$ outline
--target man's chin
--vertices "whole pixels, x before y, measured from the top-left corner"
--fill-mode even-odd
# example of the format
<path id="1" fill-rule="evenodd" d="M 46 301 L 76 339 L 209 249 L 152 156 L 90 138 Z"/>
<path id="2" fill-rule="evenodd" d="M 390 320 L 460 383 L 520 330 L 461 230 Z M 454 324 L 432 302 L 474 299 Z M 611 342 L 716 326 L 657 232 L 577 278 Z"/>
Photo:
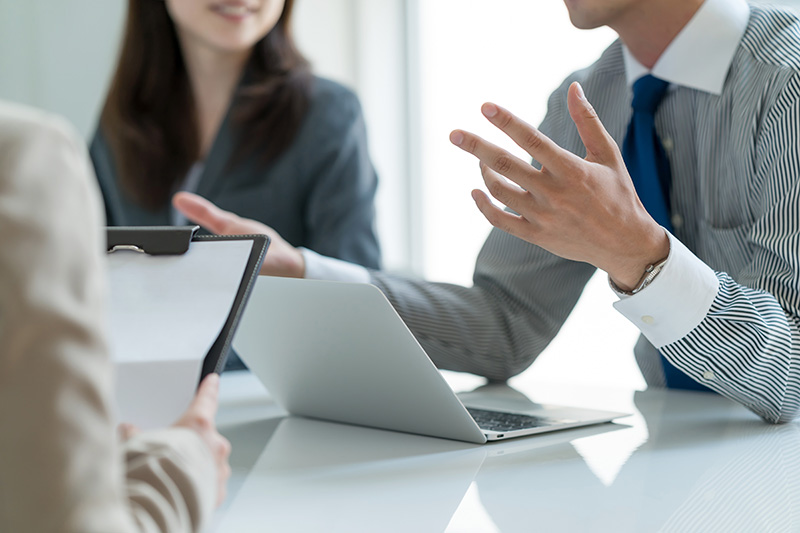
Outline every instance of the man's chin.
<path id="1" fill-rule="evenodd" d="M 598 1 L 576 0 L 564 0 L 571 22 L 576 28 L 584 30 L 593 29 L 607 25 L 609 20 L 616 11 L 618 2 L 612 2 L 608 0 L 600 0 L 600 6 L 597 7 Z"/>
<path id="2" fill-rule="evenodd" d="M 599 27 L 605 26 L 605 24 L 592 18 L 582 14 L 574 13 L 571 10 L 569 13 L 570 20 L 573 26 L 578 29 L 584 30 L 588 30 L 595 29 Z"/>

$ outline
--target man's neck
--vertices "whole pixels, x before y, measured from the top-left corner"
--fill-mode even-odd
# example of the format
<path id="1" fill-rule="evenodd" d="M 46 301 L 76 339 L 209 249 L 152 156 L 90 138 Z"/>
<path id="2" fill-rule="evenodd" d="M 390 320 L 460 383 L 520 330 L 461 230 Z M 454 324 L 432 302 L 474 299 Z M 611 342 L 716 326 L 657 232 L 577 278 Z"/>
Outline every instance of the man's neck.
<path id="1" fill-rule="evenodd" d="M 620 38 L 637 61 L 649 69 L 653 67 L 669 45 L 697 12 L 705 0 L 650 0 L 641 3 L 635 8 L 627 11 L 616 20 L 607 25 L 619 34 Z"/>

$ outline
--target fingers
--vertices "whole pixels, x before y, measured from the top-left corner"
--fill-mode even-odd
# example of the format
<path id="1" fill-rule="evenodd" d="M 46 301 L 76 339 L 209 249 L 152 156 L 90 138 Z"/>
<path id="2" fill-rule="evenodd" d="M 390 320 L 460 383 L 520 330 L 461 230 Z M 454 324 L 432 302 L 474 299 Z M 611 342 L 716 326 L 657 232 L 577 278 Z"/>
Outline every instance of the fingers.
<path id="1" fill-rule="evenodd" d="M 225 500 L 227 496 L 227 480 L 230 476 L 231 471 L 229 465 L 228 467 L 226 463 L 227 471 L 224 475 L 224 480 L 221 480 L 219 486 L 217 490 L 217 497 L 216 506 L 219 507 Z"/>
<path id="2" fill-rule="evenodd" d="M 472 196 L 478 208 L 491 225 L 512 235 L 521 236 L 524 232 L 528 223 L 521 217 L 508 212 L 495 206 L 484 193 L 478 190 L 472 190 Z"/>
<path id="3" fill-rule="evenodd" d="M 217 434 L 218 438 L 218 444 L 216 448 L 217 455 L 220 461 L 220 466 L 224 466 L 223 473 L 225 472 L 230 473 L 230 468 L 227 462 L 231 452 L 232 448 L 230 442 L 226 438 L 219 434 Z"/>
<path id="4" fill-rule="evenodd" d="M 187 415 L 194 418 L 194 426 L 201 434 L 209 447 L 215 459 L 217 471 L 217 507 L 226 499 L 226 485 L 231 473 L 229 458 L 231 451 L 231 443 L 219 433 L 214 424 L 214 420 L 218 407 L 219 383 L 219 374 L 211 373 L 201 382 L 194 400 L 187 411 Z"/>
<path id="5" fill-rule="evenodd" d="M 213 451 L 217 461 L 218 484 L 217 489 L 217 507 L 225 500 L 227 493 L 227 482 L 231 474 L 231 468 L 229 462 L 229 458 L 231 450 L 231 446 L 228 440 L 220 435 L 218 435 L 217 445 Z"/>
<path id="6" fill-rule="evenodd" d="M 568 106 L 571 117 L 576 125 L 578 132 L 587 151 L 587 159 L 594 162 L 603 163 L 610 163 L 616 160 L 619 148 L 607 132 L 594 109 L 587 99 L 581 86 L 578 82 L 573 82 L 569 88 L 568 95 Z"/>
<path id="7" fill-rule="evenodd" d="M 218 432 L 214 420 L 218 407 L 219 385 L 219 375 L 211 373 L 201 382 L 194 399 L 182 417 L 175 425 L 179 427 L 185 427 L 196 432 L 211 452 L 214 459 L 217 472 L 217 506 L 226 498 L 226 483 L 231 473 L 229 458 L 231 451 L 230 442 Z"/>
<path id="8" fill-rule="evenodd" d="M 185 215 L 188 219 L 202 226 L 215 234 L 230 235 L 238 235 L 259 234 L 268 236 L 271 240 L 270 249 L 261 268 L 261 275 L 268 275 L 301 278 L 305 276 L 305 261 L 302 252 L 283 239 L 275 230 L 258 221 L 245 218 L 219 208 L 211 202 L 195 194 L 184 192 L 174 194 L 172 202 L 175 208 Z"/>
<path id="9" fill-rule="evenodd" d="M 485 103 L 481 109 L 484 116 L 494 125 L 509 136 L 514 142 L 532 156 L 536 161 L 549 168 L 557 175 L 571 171 L 575 164 L 576 156 L 568 151 L 563 149 L 545 135 L 532 126 L 517 117 L 504 108 L 491 103 Z"/>
<path id="10" fill-rule="evenodd" d="M 219 375 L 215 373 L 210 374 L 202 381 L 192 402 L 187 410 L 187 415 L 193 416 L 204 420 L 213 421 L 218 408 L 219 382 Z"/>
<path id="11" fill-rule="evenodd" d="M 451 142 L 463 150 L 474 155 L 486 166 L 517 183 L 528 190 L 533 186 L 532 179 L 540 173 L 528 163 L 493 144 L 471 133 L 461 130 L 454 130 L 450 135 Z"/>
<path id="12" fill-rule="evenodd" d="M 120 440 L 124 442 L 132 438 L 140 432 L 139 428 L 133 424 L 127 423 L 120 423 L 117 429 Z"/>
<path id="13" fill-rule="evenodd" d="M 530 207 L 532 198 L 528 192 L 512 183 L 506 180 L 499 174 L 481 162 L 480 168 L 482 176 L 490 194 L 504 205 L 519 213 L 523 210 Z"/>
<path id="14" fill-rule="evenodd" d="M 219 208 L 211 202 L 200 196 L 192 193 L 184 192 L 174 194 L 172 202 L 174 207 L 188 219 L 193 222 L 202 226 L 211 232 L 217 234 L 229 234 L 238 217 L 232 213 L 223 210 Z"/>

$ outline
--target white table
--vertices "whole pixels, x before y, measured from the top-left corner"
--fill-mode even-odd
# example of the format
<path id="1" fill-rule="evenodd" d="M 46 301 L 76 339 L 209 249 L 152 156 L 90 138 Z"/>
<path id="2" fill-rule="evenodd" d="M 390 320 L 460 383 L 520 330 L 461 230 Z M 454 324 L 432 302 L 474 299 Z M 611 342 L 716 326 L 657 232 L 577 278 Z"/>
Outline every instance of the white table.
<path id="1" fill-rule="evenodd" d="M 669 391 L 622 391 L 527 383 L 524 392 L 498 385 L 474 393 L 505 407 L 522 407 L 531 400 L 629 412 L 635 415 L 609 424 L 477 446 L 453 441 L 297 418 L 287 418 L 252 375 L 242 372 L 223 376 L 219 428 L 233 443 L 231 480 L 228 499 L 217 513 L 212 531 L 238 533 L 270 531 L 281 532 L 521 532 L 538 531 L 645 532 L 658 531 L 781 532 L 800 531 L 800 425 L 770 426 L 738 405 L 712 394 Z M 456 390 L 474 387 L 475 379 L 446 372 L 447 379 Z"/>

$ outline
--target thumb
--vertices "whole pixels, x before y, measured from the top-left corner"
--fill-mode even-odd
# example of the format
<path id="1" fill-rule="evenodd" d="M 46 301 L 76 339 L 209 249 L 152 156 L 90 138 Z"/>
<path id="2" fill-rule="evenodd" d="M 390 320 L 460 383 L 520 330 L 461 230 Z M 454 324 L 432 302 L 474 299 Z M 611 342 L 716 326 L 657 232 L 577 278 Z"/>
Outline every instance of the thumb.
<path id="1" fill-rule="evenodd" d="M 578 82 L 573 82 L 569 88 L 568 95 L 568 106 L 571 117 L 577 128 L 582 141 L 587 151 L 586 160 L 599 163 L 609 163 L 617 159 L 618 147 L 604 127 L 596 112 L 585 96 L 583 89 Z"/>
<path id="2" fill-rule="evenodd" d="M 128 423 L 122 423 L 118 425 L 118 433 L 120 441 L 124 442 L 132 438 L 137 435 L 140 431 L 138 427 L 132 424 Z"/>
<path id="3" fill-rule="evenodd" d="M 219 381 L 220 377 L 215 373 L 211 373 L 203 379 L 192 402 L 188 408 L 187 413 L 204 419 L 213 420 L 216 414 L 218 407 Z"/>
<path id="4" fill-rule="evenodd" d="M 238 217 L 232 213 L 222 210 L 208 200 L 198 195 L 187 192 L 178 192 L 173 196 L 172 203 L 175 208 L 191 221 L 202 226 L 213 233 L 218 234 L 224 234 L 227 227 Z"/>

